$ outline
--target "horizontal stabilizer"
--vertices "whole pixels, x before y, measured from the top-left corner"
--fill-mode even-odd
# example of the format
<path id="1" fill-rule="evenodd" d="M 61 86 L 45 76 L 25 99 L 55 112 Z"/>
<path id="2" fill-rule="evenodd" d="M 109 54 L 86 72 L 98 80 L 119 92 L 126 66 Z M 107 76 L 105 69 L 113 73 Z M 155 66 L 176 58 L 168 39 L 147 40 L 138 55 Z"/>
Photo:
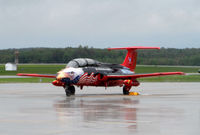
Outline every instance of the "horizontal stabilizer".
<path id="1" fill-rule="evenodd" d="M 160 47 L 151 47 L 137 46 L 131 46 L 133 47 L 128 47 L 114 48 L 108 48 L 108 50 L 124 50 L 125 49 L 129 50 L 132 49 L 130 50 L 143 49 L 160 49 Z"/>
<path id="2" fill-rule="evenodd" d="M 108 48 L 108 50 L 127 50 L 127 54 L 125 58 L 123 63 L 121 65 L 126 67 L 130 69 L 132 71 L 134 71 L 136 66 L 137 58 L 137 49 L 160 49 L 160 47 L 152 47 L 136 46 L 131 46 L 133 47 L 129 47 L 113 48 Z"/>

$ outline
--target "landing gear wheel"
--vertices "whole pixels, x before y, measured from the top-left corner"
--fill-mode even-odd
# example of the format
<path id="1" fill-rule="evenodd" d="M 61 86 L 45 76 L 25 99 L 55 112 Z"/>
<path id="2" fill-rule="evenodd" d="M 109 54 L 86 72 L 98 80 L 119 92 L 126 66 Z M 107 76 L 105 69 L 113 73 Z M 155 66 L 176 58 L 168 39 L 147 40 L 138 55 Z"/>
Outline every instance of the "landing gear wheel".
<path id="1" fill-rule="evenodd" d="M 72 95 L 75 95 L 75 87 L 74 86 L 70 86 L 70 91 Z"/>
<path id="2" fill-rule="evenodd" d="M 125 85 L 123 88 L 123 94 L 125 95 L 129 95 L 129 90 Z"/>
<path id="3" fill-rule="evenodd" d="M 75 87 L 73 86 L 66 86 L 64 87 L 65 91 L 67 97 L 68 96 L 75 95 Z"/>

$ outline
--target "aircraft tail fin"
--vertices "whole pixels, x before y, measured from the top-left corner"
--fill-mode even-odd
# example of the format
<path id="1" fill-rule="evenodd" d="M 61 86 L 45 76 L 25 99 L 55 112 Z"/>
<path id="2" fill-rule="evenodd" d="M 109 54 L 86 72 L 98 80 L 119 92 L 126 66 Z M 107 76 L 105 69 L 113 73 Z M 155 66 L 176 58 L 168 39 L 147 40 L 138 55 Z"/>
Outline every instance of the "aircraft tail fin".
<path id="1" fill-rule="evenodd" d="M 108 50 L 122 50 L 126 49 L 128 51 L 125 58 L 123 63 L 121 65 L 126 67 L 130 69 L 131 71 L 135 71 L 134 70 L 136 66 L 137 58 L 137 49 L 161 49 L 158 47 L 150 47 L 136 46 L 132 46 L 134 47 L 130 47 L 114 48 L 108 48 Z"/>

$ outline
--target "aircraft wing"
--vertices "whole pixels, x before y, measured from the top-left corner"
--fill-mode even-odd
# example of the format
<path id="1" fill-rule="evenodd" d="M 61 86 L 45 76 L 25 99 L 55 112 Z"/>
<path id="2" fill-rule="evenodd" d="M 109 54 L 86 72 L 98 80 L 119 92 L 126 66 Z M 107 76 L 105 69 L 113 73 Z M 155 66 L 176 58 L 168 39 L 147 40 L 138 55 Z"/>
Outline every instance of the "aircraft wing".
<path id="1" fill-rule="evenodd" d="M 110 79 L 134 79 L 148 77 L 160 76 L 173 75 L 184 75 L 184 73 L 182 72 L 162 72 L 158 73 L 152 73 L 140 74 L 126 75 L 108 75 L 107 78 Z"/>
<path id="2" fill-rule="evenodd" d="M 36 74 L 22 73 L 18 73 L 17 76 L 24 76 L 37 77 L 51 78 L 56 78 L 56 74 Z"/>

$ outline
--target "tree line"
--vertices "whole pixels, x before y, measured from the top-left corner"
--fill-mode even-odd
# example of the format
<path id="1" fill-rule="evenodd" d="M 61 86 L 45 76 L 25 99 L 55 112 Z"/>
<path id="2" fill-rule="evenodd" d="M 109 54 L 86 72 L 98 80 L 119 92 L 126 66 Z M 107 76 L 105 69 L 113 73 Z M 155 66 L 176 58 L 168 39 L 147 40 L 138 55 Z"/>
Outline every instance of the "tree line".
<path id="1" fill-rule="evenodd" d="M 90 58 L 95 59 L 99 61 L 113 63 L 122 63 L 126 55 L 126 50 L 117 50 L 109 51 L 106 49 L 102 49 L 84 46 L 80 46 L 76 48 L 69 47 L 63 48 L 27 48 L 17 49 L 19 53 L 19 62 L 22 63 L 66 63 L 71 60 L 75 58 Z M 159 50 L 138 50 L 138 53 L 137 64 L 146 65 L 181 65 L 200 66 L 200 48 L 190 48 L 182 49 L 166 48 L 162 48 Z M 0 50 L 0 63 L 14 62 L 15 54 L 14 56 L 15 49 L 3 49 L 5 50 Z"/>

